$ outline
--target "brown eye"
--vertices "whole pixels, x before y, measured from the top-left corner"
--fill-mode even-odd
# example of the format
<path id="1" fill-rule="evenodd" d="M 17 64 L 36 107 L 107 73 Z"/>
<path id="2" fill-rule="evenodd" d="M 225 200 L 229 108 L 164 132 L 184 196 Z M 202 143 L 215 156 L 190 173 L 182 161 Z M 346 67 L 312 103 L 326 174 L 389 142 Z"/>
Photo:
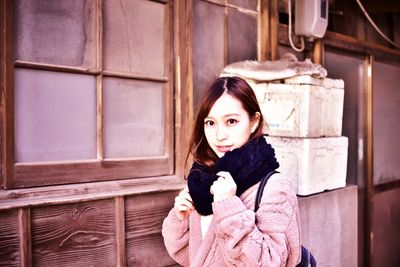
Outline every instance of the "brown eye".
<path id="1" fill-rule="evenodd" d="M 207 126 L 213 126 L 214 125 L 214 121 L 210 120 L 207 120 L 203 123 Z"/>
<path id="2" fill-rule="evenodd" d="M 228 119 L 227 122 L 227 124 L 231 126 L 236 124 L 238 121 L 235 119 Z"/>

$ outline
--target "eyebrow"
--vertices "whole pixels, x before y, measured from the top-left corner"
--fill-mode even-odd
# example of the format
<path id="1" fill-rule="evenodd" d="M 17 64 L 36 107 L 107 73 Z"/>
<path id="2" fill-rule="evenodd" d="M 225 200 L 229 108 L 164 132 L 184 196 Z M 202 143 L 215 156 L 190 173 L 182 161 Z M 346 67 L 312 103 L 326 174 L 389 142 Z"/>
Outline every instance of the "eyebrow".
<path id="1" fill-rule="evenodd" d="M 240 114 L 236 113 L 230 113 L 225 115 L 224 114 L 223 118 L 234 116 L 240 117 Z M 213 117 L 209 116 L 208 116 L 203 119 L 211 119 L 209 118 L 213 119 Z"/>

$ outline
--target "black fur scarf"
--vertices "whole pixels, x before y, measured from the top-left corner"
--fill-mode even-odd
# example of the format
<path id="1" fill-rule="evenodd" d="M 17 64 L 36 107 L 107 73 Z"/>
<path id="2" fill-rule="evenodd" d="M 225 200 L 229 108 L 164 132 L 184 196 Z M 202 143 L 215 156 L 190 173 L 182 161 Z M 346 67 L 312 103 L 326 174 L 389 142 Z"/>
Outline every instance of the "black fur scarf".
<path id="1" fill-rule="evenodd" d="M 198 213 L 202 215 L 208 215 L 213 213 L 212 208 L 213 197 L 210 192 L 210 187 L 219 177 L 215 174 L 221 171 L 226 171 L 230 173 L 237 185 L 237 190 L 236 195 L 239 196 L 250 187 L 260 181 L 266 174 L 280 167 L 275 157 L 275 152 L 271 145 L 266 142 L 265 138 L 261 136 L 250 141 L 241 147 L 228 152 L 216 162 L 213 169 L 195 162 L 190 171 L 188 178 L 188 182 L 189 192 L 193 201 L 194 206 Z"/>

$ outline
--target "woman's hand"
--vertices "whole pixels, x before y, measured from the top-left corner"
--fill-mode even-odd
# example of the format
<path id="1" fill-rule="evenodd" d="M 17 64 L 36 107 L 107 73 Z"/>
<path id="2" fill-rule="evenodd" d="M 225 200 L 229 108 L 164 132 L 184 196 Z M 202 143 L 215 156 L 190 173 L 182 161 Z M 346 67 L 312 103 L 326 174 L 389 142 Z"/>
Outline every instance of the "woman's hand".
<path id="1" fill-rule="evenodd" d="M 189 193 L 188 187 L 186 186 L 178 195 L 175 199 L 174 207 L 175 213 L 178 219 L 182 221 L 183 220 L 189 216 L 190 214 L 194 209 L 193 202 Z"/>
<path id="2" fill-rule="evenodd" d="M 222 171 L 217 173 L 218 178 L 213 184 L 210 188 L 210 193 L 213 194 L 214 198 L 214 202 L 225 199 L 231 197 L 235 195 L 237 190 L 237 186 L 234 180 L 229 172 L 226 172 Z"/>

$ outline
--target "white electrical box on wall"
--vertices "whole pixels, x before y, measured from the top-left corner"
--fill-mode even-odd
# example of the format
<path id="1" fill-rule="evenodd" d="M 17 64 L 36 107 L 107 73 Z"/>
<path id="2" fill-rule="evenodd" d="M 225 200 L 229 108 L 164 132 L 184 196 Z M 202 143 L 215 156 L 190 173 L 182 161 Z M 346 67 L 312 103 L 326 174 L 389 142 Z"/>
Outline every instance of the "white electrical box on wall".
<path id="1" fill-rule="evenodd" d="M 311 38 L 322 38 L 326 31 L 328 23 L 328 14 L 329 0 L 295 0 L 295 34 L 299 36 L 303 36 Z"/>

